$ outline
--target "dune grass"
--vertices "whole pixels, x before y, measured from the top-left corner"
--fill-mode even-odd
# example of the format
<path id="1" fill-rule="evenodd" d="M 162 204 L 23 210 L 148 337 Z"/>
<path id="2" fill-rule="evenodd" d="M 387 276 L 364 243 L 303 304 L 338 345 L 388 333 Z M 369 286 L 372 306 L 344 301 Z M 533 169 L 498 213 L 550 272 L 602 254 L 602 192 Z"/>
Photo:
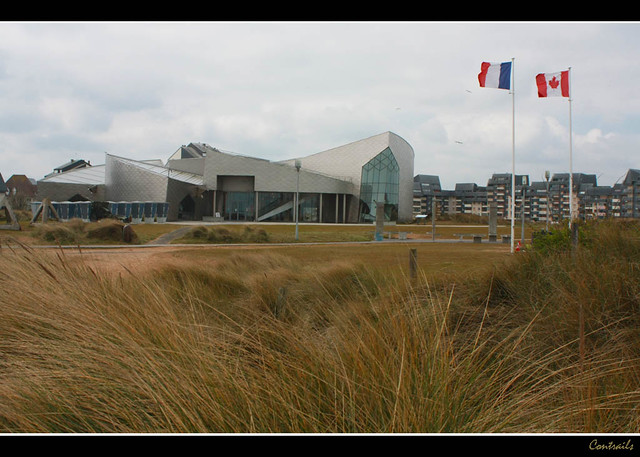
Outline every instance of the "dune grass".
<path id="1" fill-rule="evenodd" d="M 421 267 L 417 279 L 407 278 L 398 262 L 371 262 L 367 256 L 318 254 L 314 257 L 292 255 L 293 248 L 200 250 L 174 258 L 171 264 L 147 271 L 110 274 L 81 261 L 73 261 L 61 250 L 54 252 L 2 246 L 0 250 L 0 285 L 5 293 L 0 298 L 0 432 L 163 432 L 430 433 L 561 432 L 636 433 L 639 425 L 638 308 L 640 304 L 640 243 L 637 225 L 603 224 L 588 228 L 578 250 L 534 252 L 494 260 L 475 271 L 438 273 Z"/>

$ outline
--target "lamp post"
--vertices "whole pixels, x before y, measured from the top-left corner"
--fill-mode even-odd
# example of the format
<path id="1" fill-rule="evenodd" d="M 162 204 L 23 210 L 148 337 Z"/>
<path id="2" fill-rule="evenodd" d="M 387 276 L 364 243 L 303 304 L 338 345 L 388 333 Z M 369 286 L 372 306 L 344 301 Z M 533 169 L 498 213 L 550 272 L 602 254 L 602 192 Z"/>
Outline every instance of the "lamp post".
<path id="1" fill-rule="evenodd" d="M 526 191 L 526 187 L 528 183 L 527 177 L 526 176 L 522 176 L 522 215 L 521 238 L 521 242 L 524 247 L 525 227 L 525 209 Z"/>
<path id="2" fill-rule="evenodd" d="M 545 172 L 546 188 L 546 204 L 547 208 L 546 215 L 546 232 L 549 232 L 549 224 L 550 210 L 549 197 L 550 199 L 549 192 L 549 187 L 550 171 L 546 170 Z"/>
<path id="3" fill-rule="evenodd" d="M 299 210 L 299 179 L 301 164 L 301 160 L 295 160 L 295 166 L 297 173 L 296 197 L 295 200 L 295 240 L 298 241 L 299 239 L 298 222 L 299 216 L 298 218 Z"/>
<path id="4" fill-rule="evenodd" d="M 632 182 L 632 218 L 636 218 L 636 182 L 634 179 Z"/>

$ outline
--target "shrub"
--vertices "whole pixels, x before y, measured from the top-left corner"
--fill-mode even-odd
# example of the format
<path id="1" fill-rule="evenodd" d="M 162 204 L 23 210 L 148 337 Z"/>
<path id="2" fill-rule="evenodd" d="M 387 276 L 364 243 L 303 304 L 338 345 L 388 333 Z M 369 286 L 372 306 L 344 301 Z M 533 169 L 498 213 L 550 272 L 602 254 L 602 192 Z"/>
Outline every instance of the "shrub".
<path id="1" fill-rule="evenodd" d="M 195 242 L 200 243 L 204 242 L 217 243 L 261 243 L 268 242 L 270 238 L 267 232 L 263 229 L 255 229 L 246 225 L 242 231 L 229 229 L 224 227 L 214 227 L 199 226 L 193 228 L 183 237 L 178 241 L 183 242 Z"/>
<path id="2" fill-rule="evenodd" d="M 532 245 L 534 250 L 544 254 L 563 252 L 568 251 L 571 247 L 571 234 L 569 228 L 565 227 L 548 232 L 536 232 L 534 235 Z"/>
<path id="3" fill-rule="evenodd" d="M 267 233 L 264 229 L 254 229 L 249 226 L 245 226 L 244 233 L 243 231 L 242 237 L 243 241 L 248 242 L 264 243 L 269 241 L 269 237 Z"/>
<path id="4" fill-rule="evenodd" d="M 95 240 L 109 242 L 123 242 L 123 232 L 125 224 L 119 221 L 111 219 L 105 219 L 93 224 L 86 228 L 86 237 L 92 240 Z M 131 230 L 131 243 L 137 243 L 139 239 L 130 225 L 129 230 Z"/>
<path id="5" fill-rule="evenodd" d="M 67 226 L 63 223 L 52 223 L 50 224 L 40 225 L 35 229 L 36 236 L 46 241 L 62 244 L 78 243 L 80 239 L 80 236 L 78 232 Z"/>
<path id="6" fill-rule="evenodd" d="M 214 227 L 209 230 L 207 240 L 211 242 L 218 242 L 231 243 L 237 241 L 237 239 L 231 231 L 225 228 Z"/>
<path id="7" fill-rule="evenodd" d="M 209 232 L 206 226 L 198 226 L 193 228 L 189 231 L 188 236 L 189 236 L 196 239 L 207 239 Z"/>

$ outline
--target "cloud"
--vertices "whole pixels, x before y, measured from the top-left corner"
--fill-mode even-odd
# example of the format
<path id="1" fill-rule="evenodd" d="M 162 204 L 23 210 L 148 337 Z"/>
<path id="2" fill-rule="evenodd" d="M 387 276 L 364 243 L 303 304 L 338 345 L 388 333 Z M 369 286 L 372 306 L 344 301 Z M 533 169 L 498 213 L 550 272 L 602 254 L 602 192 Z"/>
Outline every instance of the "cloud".
<path id="1" fill-rule="evenodd" d="M 0 162 L 2 176 L 20 173 L 39 178 L 70 158 L 103 158 L 105 151 L 137 159 L 166 158 L 182 144 L 198 140 L 226 150 L 278 160 L 314 153 L 389 130 L 405 138 L 416 150 L 416 173 L 437 174 L 451 189 L 457 181 L 485 183 L 492 173 L 511 171 L 511 102 L 510 92 L 478 88 L 477 75 L 481 61 L 505 61 L 515 57 L 516 165 L 517 173 L 567 172 L 568 124 L 567 100 L 538 100 L 533 79 L 536 73 L 572 68 L 573 128 L 576 170 L 596 173 L 613 182 L 630 167 L 640 167 L 636 145 L 640 122 L 640 69 L 633 63 L 640 50 L 640 25 L 632 23 L 564 23 L 286 22 L 105 23 L 0 23 Z"/>

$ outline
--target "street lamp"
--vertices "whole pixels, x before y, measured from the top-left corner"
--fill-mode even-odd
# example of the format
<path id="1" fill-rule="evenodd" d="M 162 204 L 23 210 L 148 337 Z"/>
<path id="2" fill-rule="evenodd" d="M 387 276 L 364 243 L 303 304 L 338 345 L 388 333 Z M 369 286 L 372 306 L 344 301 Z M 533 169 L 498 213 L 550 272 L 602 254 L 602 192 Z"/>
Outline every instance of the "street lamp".
<path id="1" fill-rule="evenodd" d="M 526 191 L 526 187 L 528 183 L 527 176 L 522 175 L 522 215 L 521 238 L 521 242 L 524 247 L 525 227 L 525 209 Z"/>
<path id="2" fill-rule="evenodd" d="M 636 218 L 636 181 L 632 179 L 632 218 Z"/>
<path id="3" fill-rule="evenodd" d="M 550 171 L 546 169 L 545 173 L 546 187 L 546 202 L 547 206 L 546 217 L 546 232 L 549 232 L 549 225 L 550 209 L 550 205 L 549 198 L 550 200 L 549 191 L 549 187 Z"/>
<path id="4" fill-rule="evenodd" d="M 298 225 L 299 203 L 299 178 L 301 165 L 301 161 L 297 159 L 295 162 L 295 166 L 297 173 L 296 197 L 295 200 L 295 240 L 298 241 L 299 237 Z"/>

